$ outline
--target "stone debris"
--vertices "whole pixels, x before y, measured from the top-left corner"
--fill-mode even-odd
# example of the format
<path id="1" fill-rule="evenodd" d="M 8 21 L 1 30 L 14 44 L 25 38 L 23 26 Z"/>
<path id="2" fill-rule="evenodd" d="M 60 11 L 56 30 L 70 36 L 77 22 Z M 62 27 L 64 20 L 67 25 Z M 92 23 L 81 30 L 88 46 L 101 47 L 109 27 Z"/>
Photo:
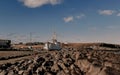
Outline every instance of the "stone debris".
<path id="1" fill-rule="evenodd" d="M 75 50 L 75 52 L 73 48 L 73 50 L 69 50 L 53 51 L 48 51 L 45 53 L 44 51 L 44 54 L 39 54 L 34 57 L 34 59 L 24 59 L 17 61 L 14 63 L 1 64 L 0 67 L 0 75 L 120 75 L 120 60 L 116 60 L 119 59 L 120 59 L 120 55 L 116 55 L 108 52 L 100 51 L 95 51 L 89 50 L 91 51 L 85 50 Z"/>

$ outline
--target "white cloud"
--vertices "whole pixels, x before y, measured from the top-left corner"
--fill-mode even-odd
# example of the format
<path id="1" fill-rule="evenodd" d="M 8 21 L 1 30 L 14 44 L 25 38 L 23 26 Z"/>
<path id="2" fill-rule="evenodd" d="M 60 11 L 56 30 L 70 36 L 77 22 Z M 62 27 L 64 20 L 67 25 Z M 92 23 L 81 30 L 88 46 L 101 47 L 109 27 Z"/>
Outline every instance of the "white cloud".
<path id="1" fill-rule="evenodd" d="M 85 17 L 85 14 L 81 14 L 75 17 L 78 19 L 82 19 L 81 18 Z"/>
<path id="2" fill-rule="evenodd" d="M 86 15 L 82 13 L 78 15 L 73 15 L 66 17 L 63 18 L 63 19 L 66 23 L 71 22 L 75 20 L 81 19 L 85 17 Z"/>
<path id="3" fill-rule="evenodd" d="M 64 21 L 68 23 L 69 22 L 73 21 L 74 17 L 73 19 L 73 16 L 68 16 L 70 17 L 64 17 Z"/>
<path id="4" fill-rule="evenodd" d="M 118 13 L 117 16 L 120 16 L 120 13 Z"/>
<path id="5" fill-rule="evenodd" d="M 26 6 L 30 8 L 34 8 L 43 6 L 44 5 L 49 4 L 54 5 L 59 4 L 63 1 L 61 0 L 18 0 L 21 2 Z"/>
<path id="6" fill-rule="evenodd" d="M 98 10 L 99 14 L 104 15 L 112 15 L 117 11 L 111 10 L 99 10 L 99 12 Z"/>

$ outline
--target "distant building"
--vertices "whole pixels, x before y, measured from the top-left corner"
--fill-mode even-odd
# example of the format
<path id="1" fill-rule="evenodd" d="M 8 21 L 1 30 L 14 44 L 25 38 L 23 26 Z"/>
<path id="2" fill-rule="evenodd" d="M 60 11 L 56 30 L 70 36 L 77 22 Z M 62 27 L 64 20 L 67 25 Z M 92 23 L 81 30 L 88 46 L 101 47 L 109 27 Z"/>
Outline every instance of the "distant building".
<path id="1" fill-rule="evenodd" d="M 56 36 L 55 32 L 52 40 L 52 42 L 46 42 L 44 48 L 44 49 L 49 50 L 61 50 L 62 49 L 61 44 L 61 43 L 57 41 Z"/>
<path id="2" fill-rule="evenodd" d="M 57 40 L 54 42 L 49 42 L 45 43 L 44 49 L 49 50 L 61 50 L 61 43 L 59 42 L 57 42 Z"/>
<path id="3" fill-rule="evenodd" d="M 0 39 L 0 48 L 3 48 L 1 49 L 6 48 L 10 48 L 11 46 L 11 40 L 4 40 Z"/>

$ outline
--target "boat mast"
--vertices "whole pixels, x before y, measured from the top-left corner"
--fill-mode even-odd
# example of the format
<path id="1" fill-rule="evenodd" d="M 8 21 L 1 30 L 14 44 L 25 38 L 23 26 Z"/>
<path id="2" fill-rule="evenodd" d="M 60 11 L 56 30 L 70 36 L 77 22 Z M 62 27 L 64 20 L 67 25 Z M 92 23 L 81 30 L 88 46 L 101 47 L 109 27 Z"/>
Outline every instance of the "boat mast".
<path id="1" fill-rule="evenodd" d="M 57 42 L 57 39 L 56 32 L 53 33 L 53 39 L 52 37 L 53 43 Z"/>

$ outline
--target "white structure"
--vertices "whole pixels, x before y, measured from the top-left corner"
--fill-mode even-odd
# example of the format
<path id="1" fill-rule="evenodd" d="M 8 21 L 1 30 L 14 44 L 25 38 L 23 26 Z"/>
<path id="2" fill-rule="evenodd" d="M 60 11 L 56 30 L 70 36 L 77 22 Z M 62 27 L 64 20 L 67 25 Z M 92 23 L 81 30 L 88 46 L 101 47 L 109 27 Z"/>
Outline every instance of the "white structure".
<path id="1" fill-rule="evenodd" d="M 61 43 L 57 41 L 55 32 L 53 36 L 52 42 L 49 42 L 45 43 L 44 49 L 49 50 L 61 50 Z"/>

